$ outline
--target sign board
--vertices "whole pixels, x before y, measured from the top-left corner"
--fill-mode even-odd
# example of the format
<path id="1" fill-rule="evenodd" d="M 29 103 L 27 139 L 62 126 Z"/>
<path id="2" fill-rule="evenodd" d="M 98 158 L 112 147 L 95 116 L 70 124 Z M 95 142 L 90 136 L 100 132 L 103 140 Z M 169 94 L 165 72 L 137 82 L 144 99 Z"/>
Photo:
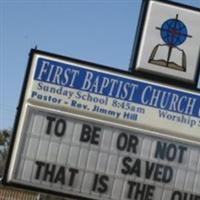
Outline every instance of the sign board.
<path id="1" fill-rule="evenodd" d="M 8 184 L 21 186 L 45 191 L 74 196 L 80 198 L 104 200 L 120 200 L 124 199 L 153 200 L 174 200 L 188 198 L 198 200 L 200 193 L 200 146 L 200 94 L 147 81 L 138 79 L 124 72 L 92 64 L 39 51 L 32 50 L 19 111 L 15 127 L 11 153 L 4 180 Z"/>
<path id="2" fill-rule="evenodd" d="M 60 114 L 60 112 L 53 112 L 36 108 L 29 105 L 24 116 L 25 120 L 20 137 L 22 139 L 17 138 L 14 150 L 15 155 L 12 160 L 8 176 L 8 181 L 33 187 L 38 189 L 42 188 L 47 190 L 89 199 L 110 200 L 128 200 L 132 199 L 143 200 L 184 200 L 189 199 L 196 200 L 200 200 L 200 147 L 193 145 L 183 143 L 156 136 L 151 136 L 151 132 L 147 132 L 137 129 L 124 128 L 114 126 L 110 123 L 95 122 L 95 120 L 81 119 L 67 115 Z"/>
<path id="3" fill-rule="evenodd" d="M 116 71 L 98 68 L 88 64 L 84 64 L 67 60 L 58 59 L 35 54 L 33 58 L 32 67 L 32 72 L 28 83 L 29 89 L 26 95 L 27 102 L 38 105 L 80 114 L 114 122 L 153 130 L 157 130 L 180 137 L 197 140 L 200 140 L 200 94 L 175 88 L 171 88 L 165 85 L 159 85 L 151 82 L 143 81 Z"/>
<path id="4" fill-rule="evenodd" d="M 198 70 L 199 66 L 200 42 L 199 38 L 200 32 L 199 24 L 200 18 L 200 9 L 178 4 L 170 1 L 152 0 L 148 1 L 144 1 L 143 16 L 141 20 L 142 24 L 140 25 L 139 36 L 137 42 L 136 49 L 134 50 L 133 57 L 132 70 L 144 72 L 154 75 L 154 77 L 159 76 L 171 78 L 177 81 L 177 82 L 182 81 L 187 83 L 196 84 Z"/>

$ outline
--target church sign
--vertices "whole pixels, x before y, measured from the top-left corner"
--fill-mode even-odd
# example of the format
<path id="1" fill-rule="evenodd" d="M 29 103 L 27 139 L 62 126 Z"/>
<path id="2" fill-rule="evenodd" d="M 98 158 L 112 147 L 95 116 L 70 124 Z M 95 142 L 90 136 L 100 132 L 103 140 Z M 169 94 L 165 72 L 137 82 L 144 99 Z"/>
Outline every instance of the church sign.
<path id="1" fill-rule="evenodd" d="M 156 0 L 152 0 L 148 1 L 144 1 L 144 8 L 143 17 L 140 24 L 140 27 L 138 36 L 133 54 L 133 60 L 131 64 L 132 71 L 150 74 L 155 77 L 158 76 L 168 78 L 188 84 L 195 85 L 197 81 L 197 77 L 199 69 L 200 42 L 199 38 L 200 32 L 199 24 L 200 18 L 200 9 L 178 4 L 173 2 Z"/>
<path id="2" fill-rule="evenodd" d="M 32 66 L 32 72 L 29 81 L 29 91 L 26 96 L 27 102 L 36 105 L 41 105 L 47 107 L 61 110 L 99 119 L 107 120 L 118 124 L 118 123 L 155 130 L 160 130 L 168 134 L 172 134 L 179 137 L 184 137 L 189 139 L 200 140 L 200 94 L 193 92 L 156 84 L 155 83 L 137 79 L 127 74 L 109 69 L 103 68 L 86 63 L 77 62 L 69 59 L 65 60 L 35 53 L 33 57 Z"/>
<path id="3" fill-rule="evenodd" d="M 32 50 L 30 57 L 28 69 L 21 98 L 21 102 L 15 125 L 12 145 L 4 179 L 7 184 L 26 187 L 36 190 L 86 199 L 107 200 L 129 200 L 133 199 L 144 200 L 183 200 L 187 199 L 198 200 L 200 196 L 200 151 L 199 147 L 200 137 L 200 94 L 196 92 L 151 82 L 133 77 L 130 73 L 94 64 L 60 56 L 36 50 Z"/>
<path id="4" fill-rule="evenodd" d="M 57 194 L 74 196 L 78 199 L 83 198 L 87 199 L 106 200 L 130 200 L 134 199 L 141 200 L 200 200 L 200 150 L 199 146 L 153 135 L 151 132 L 132 128 L 126 128 L 106 122 L 100 122 L 93 119 L 81 118 L 52 110 L 43 109 L 29 105 L 24 116 L 24 123 L 21 133 L 17 136 L 14 148 L 16 156 L 12 158 L 8 176 L 8 181 L 12 183 L 24 185 L 42 191 L 49 191 Z"/>

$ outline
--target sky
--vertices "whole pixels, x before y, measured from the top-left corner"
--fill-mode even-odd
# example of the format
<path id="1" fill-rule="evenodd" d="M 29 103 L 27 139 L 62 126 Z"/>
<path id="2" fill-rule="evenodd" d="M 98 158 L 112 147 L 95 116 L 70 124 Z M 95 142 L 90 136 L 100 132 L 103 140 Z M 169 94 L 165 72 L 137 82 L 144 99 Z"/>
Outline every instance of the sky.
<path id="1" fill-rule="evenodd" d="M 16 110 L 18 104 L 27 63 L 30 50 L 36 46 L 40 50 L 87 61 L 112 67 L 122 69 L 128 71 L 132 48 L 134 41 L 141 3 L 141 0 L 0 0 L 0 130 L 6 128 L 11 129 L 13 126 Z M 194 6 L 200 8 L 200 0 L 177 0 L 175 1 Z"/>

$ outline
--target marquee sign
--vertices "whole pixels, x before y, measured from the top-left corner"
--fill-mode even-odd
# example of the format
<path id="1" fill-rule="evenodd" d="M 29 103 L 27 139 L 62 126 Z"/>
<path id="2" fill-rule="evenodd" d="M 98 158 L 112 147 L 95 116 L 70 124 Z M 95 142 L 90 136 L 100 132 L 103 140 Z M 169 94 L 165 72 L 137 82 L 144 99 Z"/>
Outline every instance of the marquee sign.
<path id="1" fill-rule="evenodd" d="M 199 69 L 200 39 L 199 41 L 200 30 L 199 26 L 200 16 L 200 9 L 178 4 L 173 2 L 157 0 L 152 0 L 148 1 L 144 1 L 143 14 L 140 24 L 139 32 L 135 47 L 133 54 L 133 62 L 131 67 L 133 71 L 150 74 L 156 77 L 156 76 L 167 77 L 175 80 L 178 82 L 182 81 L 188 84 L 196 85 L 197 76 Z"/>
<path id="2" fill-rule="evenodd" d="M 199 146 L 200 138 L 200 94 L 198 93 L 135 78 L 128 73 L 88 63 L 35 50 L 32 50 L 19 111 L 15 126 L 12 149 L 4 180 L 7 184 L 16 185 L 81 198 L 101 200 L 127 200 L 131 199 L 146 200 L 174 200 L 188 198 L 196 200 L 200 199 L 200 150 Z"/>
<path id="3" fill-rule="evenodd" d="M 78 118 L 69 114 L 65 115 L 54 111 L 49 111 L 32 106 L 28 106 L 24 118 L 24 122 L 23 129 L 19 137 L 24 138 L 16 141 L 14 154 L 8 176 L 8 181 L 33 187 L 38 189 L 42 188 L 47 190 L 89 199 L 110 200 L 129 200 L 134 199 L 143 200 L 147 199 L 152 200 L 175 200 L 179 199 L 183 200 L 188 199 L 196 200 L 200 199 L 200 147 L 155 136 L 152 137 L 150 132 L 137 129 L 123 128 L 119 126 L 113 126 L 111 123 L 99 122 L 82 118 Z"/>

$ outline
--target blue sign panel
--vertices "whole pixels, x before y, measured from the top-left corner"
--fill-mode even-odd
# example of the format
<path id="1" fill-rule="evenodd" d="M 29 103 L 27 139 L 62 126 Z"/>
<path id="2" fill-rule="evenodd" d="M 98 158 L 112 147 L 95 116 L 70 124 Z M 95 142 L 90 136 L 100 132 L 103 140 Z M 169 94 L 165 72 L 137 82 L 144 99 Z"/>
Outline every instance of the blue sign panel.
<path id="1" fill-rule="evenodd" d="M 92 70 L 88 70 L 72 65 L 48 60 L 40 58 L 38 61 L 34 78 L 34 80 L 40 81 L 63 87 L 67 87 L 83 91 L 101 95 L 125 101 L 130 102 L 136 103 L 147 106 L 159 108 L 160 109 L 188 115 L 195 117 L 200 117 L 200 100 L 199 96 L 181 91 L 176 90 L 169 88 L 158 86 L 152 84 L 146 83 L 128 78 L 125 78 Z M 42 89 L 41 83 L 39 86 Z"/>

